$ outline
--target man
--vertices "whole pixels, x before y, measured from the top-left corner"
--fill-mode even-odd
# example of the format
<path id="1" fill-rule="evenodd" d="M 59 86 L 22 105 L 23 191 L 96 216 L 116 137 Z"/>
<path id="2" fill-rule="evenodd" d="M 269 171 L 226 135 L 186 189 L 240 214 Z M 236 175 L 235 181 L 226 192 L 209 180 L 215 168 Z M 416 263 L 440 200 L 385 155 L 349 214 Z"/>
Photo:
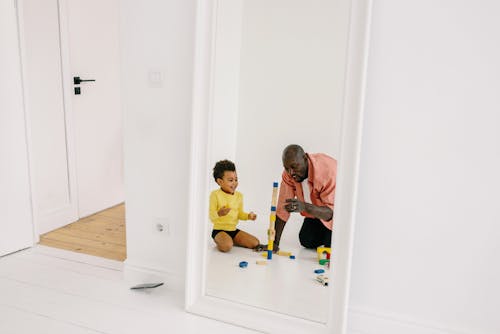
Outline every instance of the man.
<path id="1" fill-rule="evenodd" d="M 320 153 L 305 153 L 302 147 L 298 145 L 289 145 L 283 151 L 282 158 L 284 169 L 281 182 L 277 206 L 277 214 L 275 226 L 276 232 L 274 246 L 276 252 L 279 248 L 279 244 L 282 232 L 291 212 L 297 212 L 305 217 L 299 235 L 299 239 L 302 246 L 314 249 L 322 245 L 330 247 L 333 222 L 333 213 L 336 183 L 337 161 L 328 155 Z"/>

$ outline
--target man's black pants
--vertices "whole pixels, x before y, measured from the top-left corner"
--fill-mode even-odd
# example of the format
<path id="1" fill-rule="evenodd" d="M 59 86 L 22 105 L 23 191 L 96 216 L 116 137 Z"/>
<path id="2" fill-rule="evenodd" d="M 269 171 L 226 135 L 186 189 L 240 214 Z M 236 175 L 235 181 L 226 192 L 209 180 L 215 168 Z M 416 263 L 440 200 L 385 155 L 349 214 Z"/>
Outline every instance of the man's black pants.
<path id="1" fill-rule="evenodd" d="M 303 224 L 299 233 L 299 237 L 300 243 L 303 247 L 308 248 L 315 249 L 318 247 L 323 245 L 327 247 L 331 247 L 331 241 L 332 231 L 325 227 L 323 223 L 319 219 L 309 218 L 305 218 Z"/>

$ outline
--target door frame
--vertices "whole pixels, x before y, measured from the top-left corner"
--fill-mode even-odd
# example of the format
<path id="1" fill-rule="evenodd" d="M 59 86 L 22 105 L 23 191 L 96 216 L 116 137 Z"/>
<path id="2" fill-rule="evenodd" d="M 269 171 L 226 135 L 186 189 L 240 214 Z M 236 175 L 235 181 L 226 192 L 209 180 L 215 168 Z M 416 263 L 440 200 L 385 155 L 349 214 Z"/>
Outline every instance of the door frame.
<path id="1" fill-rule="evenodd" d="M 78 220 L 79 216 L 78 211 L 78 200 L 76 166 L 75 139 L 74 124 L 74 115 L 71 101 L 72 95 L 72 80 L 70 68 L 68 20 L 67 15 L 67 0 L 57 0 L 57 12 L 59 31 L 58 37 L 59 39 L 61 70 L 61 77 L 65 126 L 66 152 L 68 171 L 69 205 L 49 212 L 40 212 L 35 179 L 35 172 L 36 168 L 34 160 L 32 129 L 32 123 L 30 115 L 31 107 L 29 96 L 29 86 L 25 83 L 29 82 L 29 75 L 26 63 L 27 53 L 24 13 L 26 4 L 24 0 L 15 0 L 16 4 L 19 30 L 19 40 L 21 59 L 21 70 L 26 118 L 25 124 L 27 135 L 29 174 L 32 204 L 33 228 L 34 245 L 40 241 L 40 235 L 56 228 L 60 227 L 59 224 L 50 224 L 49 221 L 53 220 L 59 222 L 63 219 L 69 222 Z M 44 227 L 47 226 L 57 226 L 48 230 Z"/>

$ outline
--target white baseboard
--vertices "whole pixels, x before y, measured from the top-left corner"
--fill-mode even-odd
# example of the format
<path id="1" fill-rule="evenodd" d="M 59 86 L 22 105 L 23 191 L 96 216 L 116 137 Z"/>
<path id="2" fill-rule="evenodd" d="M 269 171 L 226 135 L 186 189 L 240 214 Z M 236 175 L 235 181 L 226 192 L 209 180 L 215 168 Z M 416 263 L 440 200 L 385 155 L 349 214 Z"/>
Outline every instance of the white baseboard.
<path id="1" fill-rule="evenodd" d="M 125 280 L 131 283 L 131 285 L 146 283 L 155 283 L 162 282 L 170 288 L 179 291 L 184 291 L 184 277 L 182 274 L 178 274 L 165 271 L 161 268 L 157 268 L 147 264 L 135 262 L 128 259 L 124 263 L 124 267 L 123 271 Z"/>
<path id="2" fill-rule="evenodd" d="M 466 330 L 462 329 L 458 330 L 450 327 L 445 324 L 433 324 L 407 317 L 403 315 L 395 314 L 388 314 L 371 310 L 358 308 L 350 306 L 348 314 L 348 325 L 347 334 L 489 334 L 489 333 L 468 329 Z"/>
<path id="3" fill-rule="evenodd" d="M 94 266 L 101 267 L 114 270 L 123 270 L 123 262 L 115 260 L 108 259 L 96 256 L 71 251 L 38 244 L 29 249 L 25 250 L 25 252 L 31 252 L 48 256 L 54 257 L 71 261 L 83 263 Z"/>
<path id="4" fill-rule="evenodd" d="M 135 262 L 128 259 L 123 262 L 99 257 L 41 245 L 37 245 L 33 247 L 22 251 L 25 252 L 32 252 L 40 254 L 59 258 L 71 261 L 78 262 L 114 270 L 122 271 L 124 279 L 132 286 L 143 283 L 153 283 L 162 282 L 170 288 L 174 290 L 184 292 L 184 272 L 178 273 L 167 272 L 161 268 L 157 268 L 151 265 L 140 262 Z"/>

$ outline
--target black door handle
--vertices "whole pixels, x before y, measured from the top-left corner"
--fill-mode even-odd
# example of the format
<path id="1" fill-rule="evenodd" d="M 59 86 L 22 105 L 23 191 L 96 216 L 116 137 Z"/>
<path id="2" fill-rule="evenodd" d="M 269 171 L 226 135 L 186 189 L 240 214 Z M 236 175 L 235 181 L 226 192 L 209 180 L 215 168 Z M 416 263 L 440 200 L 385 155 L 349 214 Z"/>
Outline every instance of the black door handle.
<path id="1" fill-rule="evenodd" d="M 95 79 L 90 79 L 84 80 L 79 77 L 73 77 L 74 84 L 77 85 L 81 83 L 81 82 L 85 82 L 96 81 Z"/>

